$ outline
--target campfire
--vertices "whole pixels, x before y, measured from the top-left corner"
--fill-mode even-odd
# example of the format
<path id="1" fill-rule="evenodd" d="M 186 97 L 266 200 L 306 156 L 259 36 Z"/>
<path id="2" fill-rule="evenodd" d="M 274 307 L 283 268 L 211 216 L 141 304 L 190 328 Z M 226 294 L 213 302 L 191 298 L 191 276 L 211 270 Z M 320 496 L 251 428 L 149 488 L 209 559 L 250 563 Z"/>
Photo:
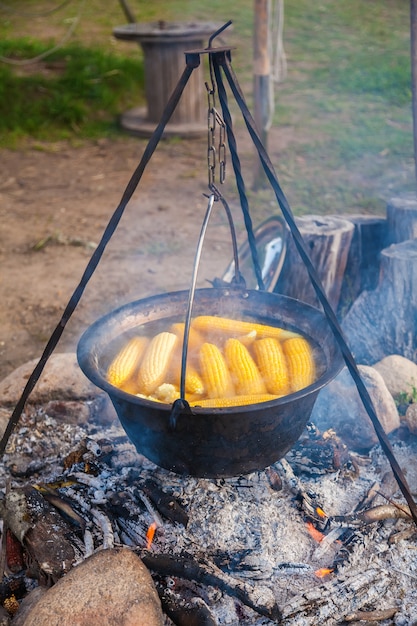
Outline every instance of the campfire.
<path id="1" fill-rule="evenodd" d="M 334 432 L 319 433 L 311 423 L 288 456 L 263 470 L 232 478 L 214 479 L 181 476 L 156 466 L 138 454 L 115 419 L 105 427 L 100 423 L 103 398 L 90 404 L 93 416 L 83 428 L 52 417 L 41 408 L 28 413 L 12 438 L 4 458 L 3 475 L 11 475 L 3 506 L 8 542 L 6 551 L 8 578 L 3 585 L 3 601 L 23 598 L 34 584 L 52 584 L 95 551 L 125 546 L 140 556 L 153 575 L 165 612 L 178 624 L 184 623 L 178 615 L 204 612 L 207 616 L 200 623 L 227 624 L 330 624 L 378 619 L 381 623 L 410 624 L 413 617 L 415 604 L 415 526 L 406 507 L 398 499 L 398 489 L 385 458 L 378 446 L 367 457 L 350 452 Z M 403 440 L 404 432 L 399 432 L 394 447 L 403 466 L 416 454 L 416 438 Z M 416 469 L 409 465 L 408 480 L 416 485 Z M 319 460 L 315 452 L 319 447 L 326 451 Z M 65 414 L 65 401 L 59 409 Z"/>
<path id="2" fill-rule="evenodd" d="M 152 623 L 261 626 L 278 623 L 305 626 L 351 623 L 411 624 L 415 618 L 416 592 L 415 536 L 416 508 L 408 483 L 416 490 L 417 470 L 411 463 L 417 447 L 414 428 L 396 422 L 388 439 L 334 313 L 341 290 L 333 284 L 330 304 L 230 69 L 230 49 L 210 47 L 204 50 L 189 52 L 183 76 L 107 229 L 42 356 L 25 385 L 2 439 L 3 537 L 2 566 L 7 575 L 1 587 L 2 603 L 18 625 L 26 623 L 18 604 L 46 586 L 60 593 L 67 581 L 81 580 L 88 597 L 90 577 L 81 574 L 99 555 L 129 554 L 147 568 L 148 592 L 144 604 L 157 592 L 160 618 Z M 80 341 L 78 356 L 80 367 L 97 386 L 87 399 L 59 397 L 24 408 L 85 288 L 133 192 L 193 69 L 199 64 L 200 54 L 208 54 L 225 121 L 214 107 L 214 82 L 209 93 L 209 202 L 197 251 L 190 292 L 166 294 L 128 305 L 93 324 Z M 185 364 L 192 315 L 208 315 L 237 320 L 237 316 L 307 338 L 322 357 L 317 361 L 317 376 L 301 387 L 259 402 L 213 408 L 190 402 L 185 393 Z M 272 185 L 322 310 L 281 294 L 266 292 L 240 173 L 231 121 L 220 70 L 225 73 Z M 108 380 L 111 343 L 137 326 L 164 321 L 185 323 L 179 398 L 169 402 L 120 389 Z M 336 428 L 320 429 L 311 419 L 315 399 L 342 369 L 342 356 L 378 438 L 363 451 L 348 445 Z M 195 290 L 196 274 L 205 230 L 214 201 L 222 204 L 229 218 L 234 254 L 231 282 L 220 280 L 213 289 Z M 247 227 L 258 288 L 248 290 L 239 271 L 239 262 L 230 208 L 214 182 L 217 165 L 222 183 L 225 171 L 225 129 Z M 220 126 L 219 164 L 212 158 L 216 126 Z M 34 625 L 41 601 L 25 611 Z M 407 467 L 407 482 L 401 468 Z"/>

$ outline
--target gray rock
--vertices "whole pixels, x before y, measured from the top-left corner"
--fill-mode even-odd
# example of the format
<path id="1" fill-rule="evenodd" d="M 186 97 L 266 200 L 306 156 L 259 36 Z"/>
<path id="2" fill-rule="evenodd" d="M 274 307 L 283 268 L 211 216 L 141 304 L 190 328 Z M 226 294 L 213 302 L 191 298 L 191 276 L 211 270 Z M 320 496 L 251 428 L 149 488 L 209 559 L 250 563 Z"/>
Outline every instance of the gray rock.
<path id="1" fill-rule="evenodd" d="M 350 449 L 361 452 L 367 451 L 378 442 L 374 428 L 361 400 L 355 384 L 346 366 L 337 377 L 320 392 L 312 412 L 311 421 L 322 431 L 332 428 Z M 377 415 L 384 429 L 387 434 L 398 428 L 400 424 L 398 412 L 392 396 L 388 390 L 381 375 L 370 366 L 359 366 L 360 373 L 372 400 Z"/>
<path id="2" fill-rule="evenodd" d="M 75 353 L 57 353 L 51 355 L 40 378 L 30 396 L 29 401 L 34 404 L 41 404 L 55 399 L 60 400 L 81 400 L 91 398 L 97 395 L 99 391 L 85 376 L 79 368 Z M 20 397 L 29 377 L 37 364 L 38 358 L 22 365 L 0 382 L 0 405 L 5 406 L 15 405 Z"/>
<path id="3" fill-rule="evenodd" d="M 405 423 L 411 433 L 417 435 L 417 404 L 413 403 L 408 407 L 405 415 L 402 422 Z"/>
<path id="4" fill-rule="evenodd" d="M 23 626 L 91 626 L 96 624 L 102 626 L 163 626 L 164 620 L 159 598 L 149 572 L 140 559 L 131 550 L 125 548 L 98 551 L 74 568 L 45 593 L 28 613 Z"/>
<path id="5" fill-rule="evenodd" d="M 3 435 L 11 415 L 11 411 L 0 407 L 0 437 L 4 436 Z"/>
<path id="6" fill-rule="evenodd" d="M 24 626 L 27 617 L 30 612 L 33 608 L 39 601 L 47 592 L 47 588 L 39 586 L 35 588 L 26 595 L 21 602 L 18 610 L 16 614 L 13 619 L 13 626 Z"/>
<path id="7" fill-rule="evenodd" d="M 417 389 L 417 364 L 410 360 L 400 355 L 389 355 L 372 366 L 381 374 L 388 389 L 394 398 L 404 394 L 413 395 L 413 390 Z"/>

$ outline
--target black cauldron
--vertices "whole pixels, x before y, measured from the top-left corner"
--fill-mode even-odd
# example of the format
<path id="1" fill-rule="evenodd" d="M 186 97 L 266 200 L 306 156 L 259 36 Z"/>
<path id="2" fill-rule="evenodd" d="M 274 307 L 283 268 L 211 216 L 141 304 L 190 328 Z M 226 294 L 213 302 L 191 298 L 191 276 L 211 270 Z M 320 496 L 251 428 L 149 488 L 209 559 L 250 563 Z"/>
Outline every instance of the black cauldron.
<path id="1" fill-rule="evenodd" d="M 106 371 L 114 351 L 109 351 L 109 345 L 142 324 L 165 322 L 165 329 L 173 321 L 185 321 L 189 291 L 167 293 L 129 303 L 99 319 L 87 329 L 79 341 L 77 355 L 80 368 L 94 384 L 108 393 L 124 429 L 139 452 L 159 466 L 179 474 L 203 477 L 229 477 L 261 470 L 283 457 L 299 438 L 309 419 L 318 392 L 339 373 L 343 364 L 342 356 L 324 314 L 309 305 L 285 296 L 261 291 L 207 288 L 196 290 L 193 305 L 193 316 L 206 314 L 252 320 L 263 324 L 279 326 L 300 332 L 310 340 L 320 354 L 318 378 L 313 384 L 297 392 L 269 402 L 237 407 L 213 409 L 194 408 L 179 413 L 175 428 L 171 427 L 171 406 L 130 395 L 109 384 L 106 379 Z"/>

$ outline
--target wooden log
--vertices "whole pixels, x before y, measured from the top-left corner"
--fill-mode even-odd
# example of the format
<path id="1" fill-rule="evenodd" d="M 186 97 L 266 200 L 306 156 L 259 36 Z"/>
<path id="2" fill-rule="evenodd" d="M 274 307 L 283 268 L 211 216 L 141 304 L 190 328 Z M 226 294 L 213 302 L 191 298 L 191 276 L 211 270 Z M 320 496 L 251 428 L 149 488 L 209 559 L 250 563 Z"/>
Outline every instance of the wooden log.
<path id="1" fill-rule="evenodd" d="M 387 244 L 398 243 L 411 239 L 417 238 L 417 198 L 415 194 L 410 194 L 399 197 L 392 198 L 387 204 L 388 239 Z"/>
<path id="2" fill-rule="evenodd" d="M 354 227 L 350 221 L 334 216 L 314 216 L 309 216 L 296 218 L 296 223 L 309 250 L 311 259 L 318 273 L 330 303 L 336 309 L 340 298 L 341 288 Z M 275 291 L 316 306 L 319 304 L 303 261 L 299 255 L 291 236 L 290 235 L 283 268 Z"/>
<path id="3" fill-rule="evenodd" d="M 363 292 L 355 302 L 343 321 L 342 326 L 351 348 L 358 362 L 371 365 L 388 355 L 399 354 L 417 363 L 417 238 L 397 244 L 393 244 L 381 252 L 381 271 L 377 289 Z"/>
<path id="4" fill-rule="evenodd" d="M 354 231 L 348 255 L 338 308 L 338 315 L 341 319 L 346 315 L 353 303 L 362 291 L 375 289 L 378 285 L 380 261 L 380 252 L 385 248 L 387 239 L 387 220 L 381 217 L 365 215 L 347 215 L 343 217 L 354 224 Z"/>

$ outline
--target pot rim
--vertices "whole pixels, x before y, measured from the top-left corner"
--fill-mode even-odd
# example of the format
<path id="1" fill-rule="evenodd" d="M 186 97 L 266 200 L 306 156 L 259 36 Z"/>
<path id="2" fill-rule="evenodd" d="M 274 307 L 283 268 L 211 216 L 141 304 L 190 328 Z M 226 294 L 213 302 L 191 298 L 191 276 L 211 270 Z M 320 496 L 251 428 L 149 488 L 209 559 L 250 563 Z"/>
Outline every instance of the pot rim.
<path id="1" fill-rule="evenodd" d="M 172 411 L 173 405 L 155 401 L 128 393 L 115 386 L 110 384 L 100 370 L 97 358 L 92 359 L 92 349 L 106 326 L 124 318 L 126 313 L 140 307 L 144 308 L 165 300 L 169 302 L 176 298 L 187 298 L 189 290 L 183 290 L 154 295 L 127 303 L 107 313 L 99 318 L 88 327 L 80 337 L 77 348 L 77 358 L 81 369 L 88 378 L 98 387 L 107 393 L 111 397 L 115 397 L 121 401 L 130 403 L 141 407 L 154 408 L 166 413 L 168 418 Z M 265 402 L 225 407 L 201 407 L 195 406 L 187 408 L 183 411 L 198 417 L 206 417 L 210 415 L 226 415 L 248 413 L 263 407 L 269 408 L 286 404 L 312 394 L 317 393 L 343 369 L 344 362 L 340 348 L 336 346 L 337 350 L 330 363 L 326 360 L 326 368 L 316 381 L 301 390 Z M 315 307 L 296 299 L 280 294 L 255 290 L 228 287 L 224 289 L 212 288 L 202 288 L 195 291 L 199 294 L 218 292 L 223 296 L 241 297 L 245 299 L 258 296 L 279 301 L 283 299 L 304 311 L 307 317 L 309 312 L 321 318 L 325 318 L 324 313 Z M 332 334 L 332 340 L 336 345 L 336 338 Z M 128 328 L 119 330 L 122 335 Z M 310 337 L 314 342 L 314 335 Z"/>

